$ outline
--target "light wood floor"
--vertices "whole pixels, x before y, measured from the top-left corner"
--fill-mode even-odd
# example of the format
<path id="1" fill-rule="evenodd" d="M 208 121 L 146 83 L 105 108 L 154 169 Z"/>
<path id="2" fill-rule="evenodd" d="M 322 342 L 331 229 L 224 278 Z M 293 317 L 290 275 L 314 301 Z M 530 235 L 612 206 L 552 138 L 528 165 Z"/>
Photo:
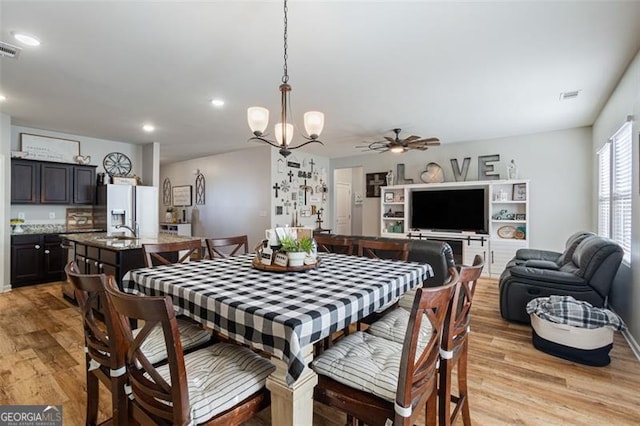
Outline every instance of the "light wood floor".
<path id="1" fill-rule="evenodd" d="M 611 365 L 601 368 L 578 365 L 537 351 L 531 346 L 530 327 L 506 323 L 499 316 L 497 282 L 487 280 L 481 282 L 476 294 L 472 311 L 472 331 L 470 342 L 469 386 L 472 421 L 477 425 L 640 425 L 640 365 L 620 334 L 616 333 Z M 85 381 L 80 316 L 77 308 L 61 299 L 59 283 L 28 287 L 0 295 L 0 404 L 30 404 L 63 405 L 64 425 L 84 425 L 84 407 Z M 314 425 L 344 424 L 344 417 L 336 411 L 317 404 Z M 110 406 L 108 392 L 104 389 L 99 420 L 109 418 Z M 249 425 L 267 425 L 271 415 L 266 409 L 259 417 L 251 421 Z"/>

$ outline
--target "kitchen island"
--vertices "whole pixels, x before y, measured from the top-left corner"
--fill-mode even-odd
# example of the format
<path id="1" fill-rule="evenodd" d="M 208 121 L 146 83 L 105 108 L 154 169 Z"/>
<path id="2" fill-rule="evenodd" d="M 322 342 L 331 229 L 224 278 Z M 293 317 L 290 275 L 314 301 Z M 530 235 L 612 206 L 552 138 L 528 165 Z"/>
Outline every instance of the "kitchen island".
<path id="1" fill-rule="evenodd" d="M 71 246 L 69 259 L 74 259 L 78 265 L 81 273 L 92 274 L 102 274 L 113 275 L 120 286 L 122 278 L 128 271 L 145 266 L 142 244 L 158 244 L 192 240 L 199 237 L 188 237 L 166 234 L 159 234 L 155 237 L 148 237 L 136 238 L 120 236 L 108 236 L 103 232 L 98 233 L 85 233 L 67 234 L 62 236 Z M 70 284 L 66 282 L 62 290 L 65 297 L 76 300 Z"/>

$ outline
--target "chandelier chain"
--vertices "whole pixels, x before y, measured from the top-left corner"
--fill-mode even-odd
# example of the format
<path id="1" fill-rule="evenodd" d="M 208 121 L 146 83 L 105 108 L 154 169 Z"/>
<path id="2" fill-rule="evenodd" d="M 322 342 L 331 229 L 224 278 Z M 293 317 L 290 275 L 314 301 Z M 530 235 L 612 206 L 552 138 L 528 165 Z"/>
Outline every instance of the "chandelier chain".
<path id="1" fill-rule="evenodd" d="M 284 61 L 282 83 L 287 83 L 289 79 L 288 72 L 287 62 L 288 56 L 287 52 L 288 44 L 288 34 L 287 30 L 288 24 L 287 14 L 288 10 L 287 4 L 287 0 L 284 0 Z"/>

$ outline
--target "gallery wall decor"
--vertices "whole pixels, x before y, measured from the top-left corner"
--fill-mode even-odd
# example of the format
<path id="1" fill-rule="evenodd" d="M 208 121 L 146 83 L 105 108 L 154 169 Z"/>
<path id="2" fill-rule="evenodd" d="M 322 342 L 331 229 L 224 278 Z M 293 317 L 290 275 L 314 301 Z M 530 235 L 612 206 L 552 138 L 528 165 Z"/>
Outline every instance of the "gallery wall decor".
<path id="1" fill-rule="evenodd" d="M 75 163 L 77 158 L 80 154 L 80 142 L 78 141 L 44 136 L 25 133 L 20 133 L 20 150 L 28 154 L 23 158 L 54 162 Z"/>
<path id="2" fill-rule="evenodd" d="M 385 186 L 387 172 L 379 172 L 375 173 L 366 173 L 366 197 L 378 197 L 379 199 L 381 193 L 380 188 L 381 186 Z"/>
<path id="3" fill-rule="evenodd" d="M 195 191 L 196 205 L 205 205 L 205 178 L 203 174 L 198 170 L 195 182 Z"/>
<path id="4" fill-rule="evenodd" d="M 170 179 L 168 177 L 164 179 L 163 184 L 163 205 L 168 206 L 172 205 L 171 192 L 172 188 Z"/>

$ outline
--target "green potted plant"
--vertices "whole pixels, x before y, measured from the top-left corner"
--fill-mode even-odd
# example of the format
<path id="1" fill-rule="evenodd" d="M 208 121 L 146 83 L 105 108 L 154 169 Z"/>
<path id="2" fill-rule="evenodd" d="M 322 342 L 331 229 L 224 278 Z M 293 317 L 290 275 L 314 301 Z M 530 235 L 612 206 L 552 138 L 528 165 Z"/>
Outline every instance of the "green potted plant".
<path id="1" fill-rule="evenodd" d="M 304 260 L 307 254 L 310 254 L 313 249 L 313 241 L 308 237 L 304 237 L 299 239 L 295 239 L 289 236 L 286 236 L 280 239 L 281 249 L 282 251 L 286 252 L 289 260 L 289 266 L 301 266 L 304 264 Z"/>

